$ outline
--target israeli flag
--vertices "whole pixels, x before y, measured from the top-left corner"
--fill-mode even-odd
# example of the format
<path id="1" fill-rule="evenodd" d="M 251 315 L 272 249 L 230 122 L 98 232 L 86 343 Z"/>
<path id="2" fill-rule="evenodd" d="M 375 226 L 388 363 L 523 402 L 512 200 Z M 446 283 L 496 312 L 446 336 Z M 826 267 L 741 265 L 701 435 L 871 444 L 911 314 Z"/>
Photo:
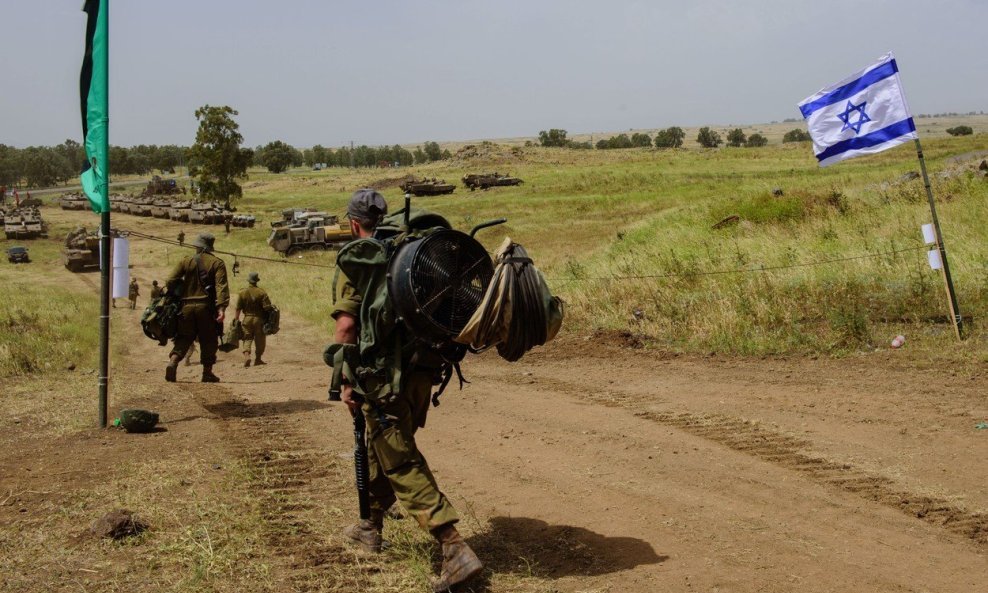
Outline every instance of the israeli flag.
<path id="1" fill-rule="evenodd" d="M 896 62 L 891 52 L 871 65 L 836 84 L 825 88 L 801 102 L 798 106 L 807 122 L 815 153 L 821 167 L 861 155 L 877 153 L 916 138 L 917 132 L 902 90 Z"/>

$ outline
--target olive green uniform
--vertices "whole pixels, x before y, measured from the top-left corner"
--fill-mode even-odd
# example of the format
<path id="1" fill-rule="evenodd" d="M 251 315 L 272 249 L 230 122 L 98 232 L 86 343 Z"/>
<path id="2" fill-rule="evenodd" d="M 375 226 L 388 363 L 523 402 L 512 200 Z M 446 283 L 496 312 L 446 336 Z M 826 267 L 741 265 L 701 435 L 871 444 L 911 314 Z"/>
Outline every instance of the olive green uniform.
<path id="1" fill-rule="evenodd" d="M 406 370 L 401 391 L 393 401 L 380 405 L 366 401 L 362 407 L 366 420 L 369 474 L 369 497 L 372 512 L 384 513 L 397 499 L 422 527 L 431 531 L 458 521 L 458 516 L 448 499 L 440 490 L 424 456 L 418 451 L 414 436 L 418 428 L 424 427 L 429 407 L 436 369 L 415 364 Z M 359 319 L 362 298 L 343 274 L 339 272 L 332 318 L 344 313 Z"/>
<path id="2" fill-rule="evenodd" d="M 130 282 L 129 287 L 128 295 L 130 302 L 130 309 L 136 309 L 136 302 L 139 295 L 139 286 L 135 279 L 135 281 Z"/>
<path id="3" fill-rule="evenodd" d="M 193 256 L 187 256 L 176 266 L 166 281 L 166 285 L 172 293 L 181 295 L 182 307 L 175 339 L 171 355 L 183 358 L 192 344 L 198 339 L 201 352 L 200 358 L 203 365 L 207 367 L 215 364 L 219 335 L 216 319 L 217 310 L 227 307 L 230 298 L 225 263 L 210 253 L 203 252 Z M 209 285 L 215 287 L 215 302 L 211 304 L 207 289 Z M 200 270 L 206 281 L 206 286 L 200 279 Z"/>
<path id="4" fill-rule="evenodd" d="M 163 293 L 162 287 L 156 285 L 152 285 L 150 294 L 150 298 L 152 301 L 161 297 Z"/>
<path id="5" fill-rule="evenodd" d="M 256 344 L 256 358 L 260 359 L 265 351 L 266 343 L 266 338 L 263 328 L 266 313 L 273 308 L 268 295 L 265 291 L 255 285 L 251 285 L 239 292 L 236 310 L 244 314 L 242 325 L 243 331 L 243 338 L 242 351 L 247 354 L 251 354 L 252 344 Z"/>

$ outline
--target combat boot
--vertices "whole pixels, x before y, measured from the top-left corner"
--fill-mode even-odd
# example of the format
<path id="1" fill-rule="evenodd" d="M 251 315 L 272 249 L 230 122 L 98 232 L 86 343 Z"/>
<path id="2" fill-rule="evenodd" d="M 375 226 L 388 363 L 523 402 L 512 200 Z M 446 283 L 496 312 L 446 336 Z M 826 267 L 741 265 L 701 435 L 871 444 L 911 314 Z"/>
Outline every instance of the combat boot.
<path id="1" fill-rule="evenodd" d="M 243 355 L 244 360 L 243 364 L 244 368 L 249 368 L 251 364 L 251 356 L 250 352 L 244 352 L 244 357 Z"/>
<path id="2" fill-rule="evenodd" d="M 254 363 L 255 366 L 259 366 L 266 365 L 266 361 L 265 363 L 260 357 L 256 357 L 258 358 L 255 358 Z"/>
<path id="3" fill-rule="evenodd" d="M 370 519 L 362 520 L 343 529 L 343 534 L 350 542 L 360 546 L 364 551 L 374 553 L 379 553 L 389 545 L 382 538 L 384 513 L 376 511 L 372 511 Z"/>
<path id="4" fill-rule="evenodd" d="M 450 524 L 433 531 L 433 535 L 442 546 L 443 560 L 439 577 L 432 580 L 432 588 L 435 593 L 445 592 L 456 586 L 471 580 L 482 572 L 483 564 L 457 531 L 454 525 Z"/>
<path id="5" fill-rule="evenodd" d="M 205 366 L 204 364 L 201 382 L 206 383 L 216 383 L 220 382 L 220 378 L 213 374 L 212 369 L 212 365 Z"/>
<path id="6" fill-rule="evenodd" d="M 166 367 L 165 378 L 167 382 L 175 382 L 177 379 L 177 370 L 179 359 L 176 355 L 170 356 L 169 363 Z"/>

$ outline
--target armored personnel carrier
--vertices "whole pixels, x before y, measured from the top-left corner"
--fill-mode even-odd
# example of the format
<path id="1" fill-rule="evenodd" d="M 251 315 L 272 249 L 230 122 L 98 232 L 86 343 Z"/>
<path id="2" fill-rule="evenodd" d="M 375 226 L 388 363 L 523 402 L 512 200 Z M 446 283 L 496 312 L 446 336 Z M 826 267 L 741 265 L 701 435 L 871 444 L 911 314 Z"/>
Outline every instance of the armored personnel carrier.
<path id="1" fill-rule="evenodd" d="M 495 171 L 494 173 L 474 174 L 465 175 L 462 179 L 463 183 L 472 191 L 479 189 L 486 190 L 492 187 L 505 186 L 516 186 L 522 184 L 523 180 L 506 174 L 502 175 Z"/>
<path id="2" fill-rule="evenodd" d="M 424 179 L 406 181 L 399 186 L 402 191 L 417 196 L 428 196 L 450 194 L 455 190 L 456 185 L 446 183 L 445 180 L 433 178 L 422 178 Z"/>

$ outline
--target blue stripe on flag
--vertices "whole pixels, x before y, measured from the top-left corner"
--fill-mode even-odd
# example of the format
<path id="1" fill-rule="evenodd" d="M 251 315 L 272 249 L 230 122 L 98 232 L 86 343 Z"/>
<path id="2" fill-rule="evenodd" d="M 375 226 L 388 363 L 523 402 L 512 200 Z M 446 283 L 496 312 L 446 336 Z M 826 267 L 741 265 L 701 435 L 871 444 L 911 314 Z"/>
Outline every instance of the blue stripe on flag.
<path id="1" fill-rule="evenodd" d="M 893 59 L 888 62 L 868 72 L 859 78 L 833 90 L 822 97 L 811 102 L 799 106 L 804 119 L 808 118 L 813 112 L 853 96 L 879 81 L 894 75 L 898 72 L 896 61 Z"/>
<path id="2" fill-rule="evenodd" d="M 832 145 L 816 155 L 819 162 L 848 151 L 867 148 L 887 142 L 896 138 L 916 131 L 915 125 L 911 117 L 867 134 L 842 141 Z"/>

